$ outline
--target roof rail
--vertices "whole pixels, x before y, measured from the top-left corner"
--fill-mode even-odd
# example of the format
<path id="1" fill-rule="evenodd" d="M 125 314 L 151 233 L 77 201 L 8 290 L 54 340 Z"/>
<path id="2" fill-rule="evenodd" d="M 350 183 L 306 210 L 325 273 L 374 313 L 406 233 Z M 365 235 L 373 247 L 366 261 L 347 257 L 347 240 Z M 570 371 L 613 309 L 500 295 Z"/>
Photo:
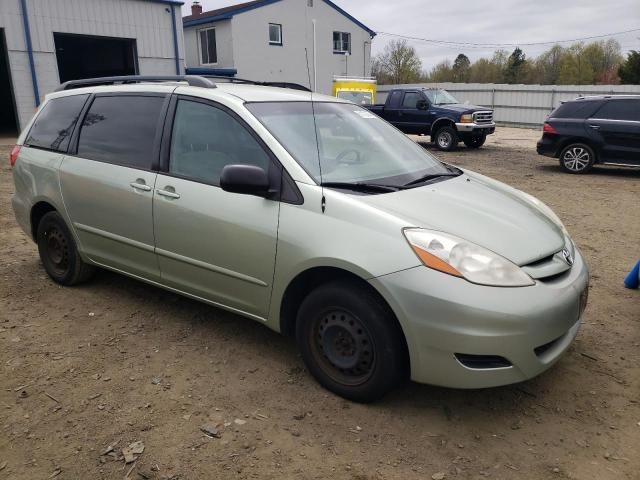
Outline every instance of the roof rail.
<path id="1" fill-rule="evenodd" d="M 200 75 L 207 79 L 212 79 L 225 80 L 221 83 L 234 83 L 247 84 L 261 86 L 268 86 L 273 87 L 294 89 L 297 90 L 311 92 L 309 88 L 303 85 L 297 83 L 273 81 L 274 82 L 262 81 L 258 81 L 234 77 L 230 77 L 217 75 L 206 75 Z"/>
<path id="2" fill-rule="evenodd" d="M 93 78 L 67 81 L 59 86 L 55 91 L 61 91 L 91 86 L 123 84 L 149 82 L 185 82 L 192 86 L 207 88 L 216 88 L 216 84 L 208 79 L 201 76 L 189 75 L 148 76 L 142 75 L 132 75 L 128 76 L 120 76 Z"/>

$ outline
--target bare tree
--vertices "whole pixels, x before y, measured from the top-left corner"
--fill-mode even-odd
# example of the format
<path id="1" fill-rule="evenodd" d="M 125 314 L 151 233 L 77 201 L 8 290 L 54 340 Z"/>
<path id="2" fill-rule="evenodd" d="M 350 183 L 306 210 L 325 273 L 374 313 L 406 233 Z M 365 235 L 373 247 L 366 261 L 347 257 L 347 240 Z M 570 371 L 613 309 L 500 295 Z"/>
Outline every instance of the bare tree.
<path id="1" fill-rule="evenodd" d="M 414 48 L 408 45 L 407 40 L 393 40 L 385 46 L 384 52 L 375 57 L 372 62 L 372 74 L 374 74 L 380 83 L 390 83 L 397 84 L 418 82 L 422 74 L 422 63 Z"/>

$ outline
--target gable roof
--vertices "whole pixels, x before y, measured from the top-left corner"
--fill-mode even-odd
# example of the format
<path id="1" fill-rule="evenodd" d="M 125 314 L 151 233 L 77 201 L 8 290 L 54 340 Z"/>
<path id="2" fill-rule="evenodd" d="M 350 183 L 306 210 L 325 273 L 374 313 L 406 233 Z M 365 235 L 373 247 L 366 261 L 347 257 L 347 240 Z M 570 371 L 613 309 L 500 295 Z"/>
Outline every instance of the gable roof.
<path id="1" fill-rule="evenodd" d="M 198 15 L 191 15 L 183 17 L 183 27 L 189 27 L 229 19 L 236 15 L 281 1 L 282 0 L 255 0 L 221 8 L 205 12 Z M 350 20 L 358 26 L 369 33 L 373 37 L 377 33 L 371 29 L 334 3 L 329 0 L 321 0 L 325 3 Z"/>

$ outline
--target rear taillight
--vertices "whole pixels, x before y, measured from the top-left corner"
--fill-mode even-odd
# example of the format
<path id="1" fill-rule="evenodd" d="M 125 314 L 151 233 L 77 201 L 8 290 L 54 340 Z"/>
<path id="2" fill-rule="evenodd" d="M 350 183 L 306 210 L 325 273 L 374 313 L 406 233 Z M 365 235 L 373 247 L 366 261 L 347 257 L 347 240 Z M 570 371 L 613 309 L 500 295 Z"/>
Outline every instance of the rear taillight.
<path id="1" fill-rule="evenodd" d="M 18 158 L 20 151 L 20 145 L 15 145 L 11 151 L 10 154 L 10 159 L 9 157 L 11 167 L 13 167 L 15 164 Z"/>
<path id="2" fill-rule="evenodd" d="M 551 125 L 549 123 L 545 122 L 543 126 L 543 133 L 555 135 L 559 134 L 558 133 L 555 128 Z"/>

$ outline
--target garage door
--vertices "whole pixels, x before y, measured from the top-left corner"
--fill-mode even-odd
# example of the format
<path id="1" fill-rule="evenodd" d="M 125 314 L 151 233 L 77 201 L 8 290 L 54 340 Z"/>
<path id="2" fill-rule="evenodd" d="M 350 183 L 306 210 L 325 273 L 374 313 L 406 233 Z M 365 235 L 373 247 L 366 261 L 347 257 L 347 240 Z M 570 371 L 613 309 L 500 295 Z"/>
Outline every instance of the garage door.
<path id="1" fill-rule="evenodd" d="M 69 80 L 122 75 L 133 75 L 137 73 L 137 60 L 136 43 L 134 39 L 129 39 L 97 36 L 93 36 L 59 33 L 54 33 L 54 37 L 59 74 L 61 83 Z"/>

